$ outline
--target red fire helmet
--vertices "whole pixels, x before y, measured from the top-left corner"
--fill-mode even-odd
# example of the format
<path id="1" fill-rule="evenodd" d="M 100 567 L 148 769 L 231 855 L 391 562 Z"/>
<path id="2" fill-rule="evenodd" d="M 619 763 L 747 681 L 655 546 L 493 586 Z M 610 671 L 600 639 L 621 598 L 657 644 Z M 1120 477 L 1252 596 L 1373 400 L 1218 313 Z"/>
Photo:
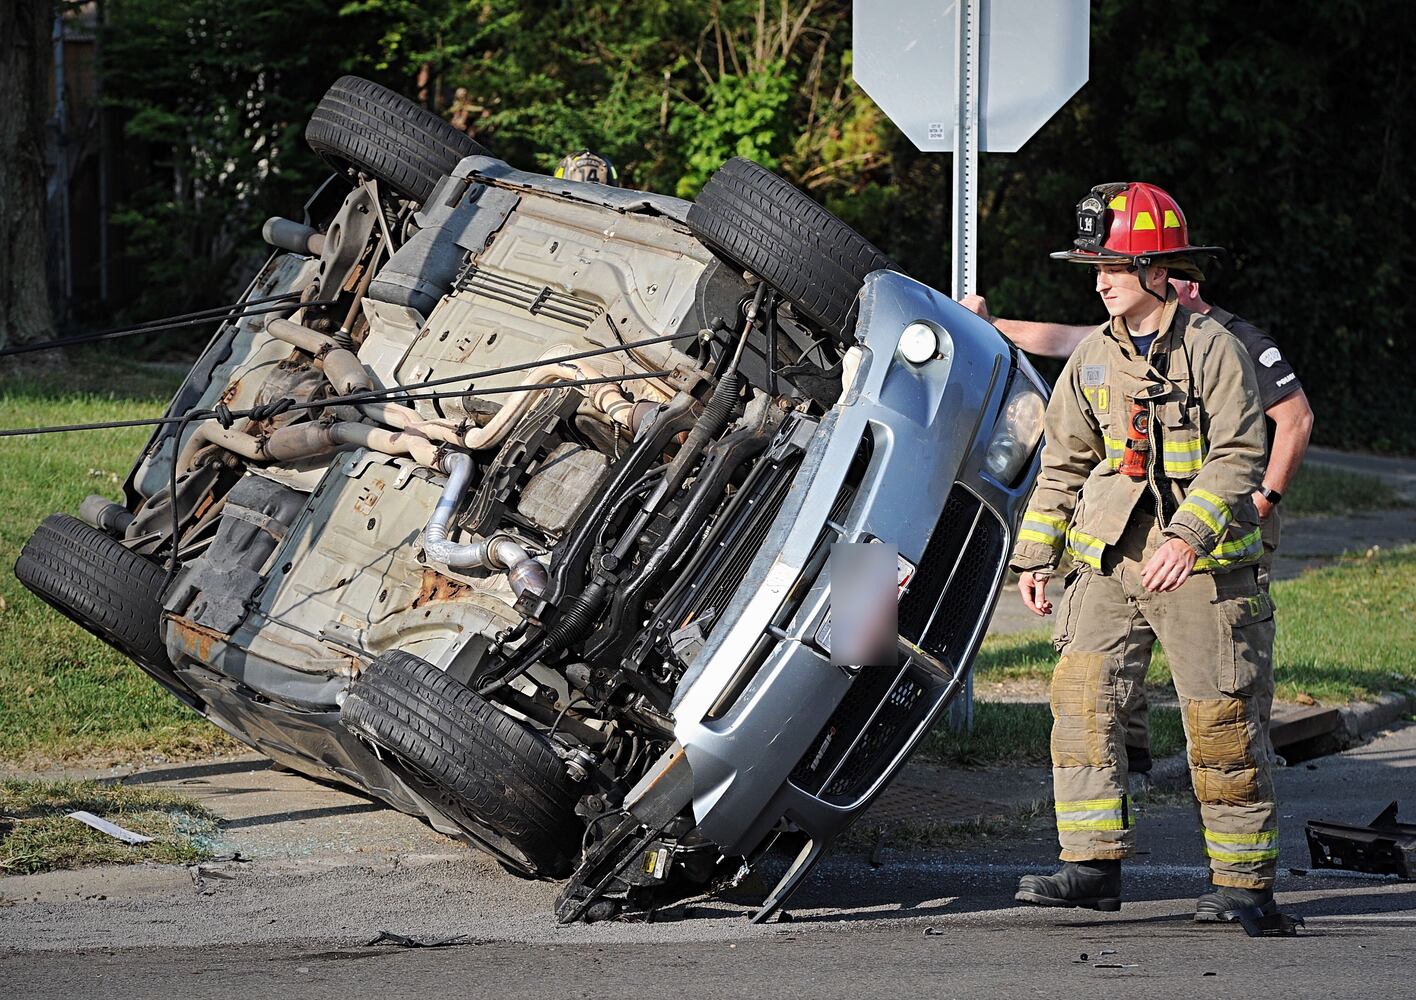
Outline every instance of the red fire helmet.
<path id="1" fill-rule="evenodd" d="M 1051 254 L 1051 258 L 1089 264 L 1124 263 L 1140 267 L 1165 266 L 1176 276 L 1202 281 L 1201 259 L 1224 255 L 1223 247 L 1190 245 L 1186 219 L 1178 203 L 1163 189 L 1144 181 L 1097 185 L 1078 203 L 1076 211 L 1077 225 L 1073 248 Z"/>

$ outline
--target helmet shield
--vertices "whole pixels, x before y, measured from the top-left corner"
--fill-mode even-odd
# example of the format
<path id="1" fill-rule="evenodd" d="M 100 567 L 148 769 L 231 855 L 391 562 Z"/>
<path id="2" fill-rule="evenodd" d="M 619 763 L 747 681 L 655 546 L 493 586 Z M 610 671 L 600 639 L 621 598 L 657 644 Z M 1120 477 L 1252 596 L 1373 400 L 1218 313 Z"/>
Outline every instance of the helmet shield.
<path id="1" fill-rule="evenodd" d="M 607 157 L 589 150 L 585 150 L 565 156 L 560 160 L 555 172 L 555 177 L 569 180 L 618 186 L 618 178 L 617 171 Z"/>

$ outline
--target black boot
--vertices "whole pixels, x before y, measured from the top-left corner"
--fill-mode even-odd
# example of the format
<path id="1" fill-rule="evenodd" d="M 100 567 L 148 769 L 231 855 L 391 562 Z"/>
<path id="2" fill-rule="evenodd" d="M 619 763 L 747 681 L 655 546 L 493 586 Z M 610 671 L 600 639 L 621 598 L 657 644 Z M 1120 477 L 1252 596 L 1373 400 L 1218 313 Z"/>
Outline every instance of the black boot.
<path id="1" fill-rule="evenodd" d="M 1271 888 L 1251 889 L 1227 886 L 1214 886 L 1212 891 L 1199 897 L 1194 918 L 1197 922 L 1237 921 L 1240 910 L 1257 908 L 1259 916 L 1270 916 L 1278 912 Z"/>
<path id="2" fill-rule="evenodd" d="M 1021 878 L 1015 896 L 1016 900 L 1037 905 L 1056 907 L 1078 907 L 1106 911 L 1116 911 L 1120 909 L 1121 869 L 1120 860 L 1096 860 L 1079 862 L 1066 862 L 1058 872 L 1052 875 L 1026 875 Z"/>

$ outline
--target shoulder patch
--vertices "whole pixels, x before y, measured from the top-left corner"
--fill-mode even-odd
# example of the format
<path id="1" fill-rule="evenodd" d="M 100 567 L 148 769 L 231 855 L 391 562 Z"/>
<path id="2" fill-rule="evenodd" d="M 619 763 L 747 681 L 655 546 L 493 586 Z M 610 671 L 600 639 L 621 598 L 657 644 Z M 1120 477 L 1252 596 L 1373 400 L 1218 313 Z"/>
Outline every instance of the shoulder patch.
<path id="1" fill-rule="evenodd" d="M 1106 364 L 1083 364 L 1081 368 L 1081 384 L 1085 387 L 1094 387 L 1104 385 L 1106 381 Z"/>
<path id="2" fill-rule="evenodd" d="M 1271 367 L 1281 360 L 1281 353 L 1277 347 L 1270 347 L 1261 354 L 1258 361 L 1265 367 Z"/>

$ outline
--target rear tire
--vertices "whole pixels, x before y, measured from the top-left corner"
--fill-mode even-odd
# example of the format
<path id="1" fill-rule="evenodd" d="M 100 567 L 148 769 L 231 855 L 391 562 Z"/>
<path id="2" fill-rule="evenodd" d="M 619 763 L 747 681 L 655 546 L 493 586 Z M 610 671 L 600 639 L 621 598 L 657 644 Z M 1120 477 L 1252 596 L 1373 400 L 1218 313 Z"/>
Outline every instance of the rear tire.
<path id="1" fill-rule="evenodd" d="M 702 241 L 738 267 L 761 276 L 787 298 L 802 317 L 843 342 L 864 277 L 879 269 L 895 269 L 895 265 L 876 247 L 789 182 L 750 160 L 735 156 L 709 178 L 687 216 L 687 225 Z"/>
<path id="2" fill-rule="evenodd" d="M 340 712 L 344 726 L 386 752 L 385 765 L 411 778 L 411 785 L 515 872 L 531 877 L 564 877 L 571 870 L 581 837 L 581 825 L 573 810 L 578 795 L 561 761 L 546 739 L 495 708 L 485 699 L 423 659 L 395 649 L 378 656 L 351 685 Z"/>
<path id="3" fill-rule="evenodd" d="M 55 609 L 130 658 L 187 705 L 201 712 L 205 706 L 175 676 L 161 633 L 161 592 L 165 577 L 164 568 L 126 548 L 114 538 L 69 515 L 55 513 L 45 519 L 23 549 L 15 565 L 15 574 L 21 583 Z"/>
<path id="4" fill-rule="evenodd" d="M 485 147 L 422 106 L 383 86 L 348 74 L 335 82 L 318 104 L 307 125 L 305 136 L 310 147 L 340 173 L 360 172 L 373 177 L 405 197 L 424 203 L 440 180 L 452 171 L 461 159 L 470 155 L 491 155 Z"/>

